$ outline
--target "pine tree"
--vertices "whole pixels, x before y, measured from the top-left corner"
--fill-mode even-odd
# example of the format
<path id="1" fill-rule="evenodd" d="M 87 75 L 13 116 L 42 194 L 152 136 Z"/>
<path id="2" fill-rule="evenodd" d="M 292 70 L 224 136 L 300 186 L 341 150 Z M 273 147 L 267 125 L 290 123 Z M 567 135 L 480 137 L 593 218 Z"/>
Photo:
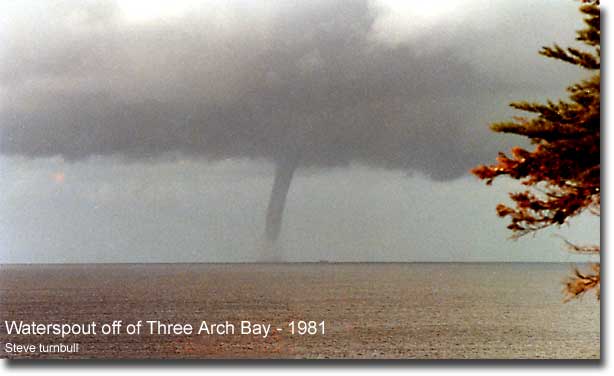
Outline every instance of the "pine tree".
<path id="1" fill-rule="evenodd" d="M 569 100 L 554 102 L 549 100 L 546 104 L 523 102 L 512 103 L 510 107 L 533 114 L 530 118 L 524 117 L 514 117 L 512 121 L 492 124 L 491 128 L 497 132 L 510 133 L 527 137 L 533 146 L 532 152 L 520 147 L 514 147 L 509 156 L 500 152 L 495 164 L 487 166 L 481 165 L 471 171 L 490 185 L 496 177 L 507 176 L 520 181 L 526 187 L 525 191 L 509 193 L 514 207 L 499 204 L 496 209 L 499 216 L 511 218 L 511 222 L 508 226 L 515 238 L 552 226 L 559 226 L 566 223 L 568 219 L 586 211 L 600 215 L 600 0 L 583 0 L 579 9 L 583 13 L 586 28 L 578 31 L 576 39 L 585 45 L 585 49 L 569 48 L 565 49 L 557 45 L 543 48 L 539 54 L 572 64 L 594 73 L 589 79 L 568 87 Z M 578 296 L 594 288 L 599 298 L 600 268 L 598 264 L 593 267 L 594 273 L 589 275 L 577 271 L 569 280 L 565 289 L 569 298 Z M 568 242 L 568 246 L 576 252 L 599 253 L 599 246 L 580 247 Z"/>

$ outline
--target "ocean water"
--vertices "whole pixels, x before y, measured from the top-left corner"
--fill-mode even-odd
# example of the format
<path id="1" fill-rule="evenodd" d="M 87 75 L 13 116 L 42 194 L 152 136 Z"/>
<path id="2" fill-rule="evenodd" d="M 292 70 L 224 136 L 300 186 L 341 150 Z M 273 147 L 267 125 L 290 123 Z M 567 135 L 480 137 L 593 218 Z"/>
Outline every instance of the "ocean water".
<path id="1" fill-rule="evenodd" d="M 592 295 L 567 303 L 562 302 L 562 282 L 572 269 L 570 264 L 480 263 L 376 263 L 324 264 L 152 264 L 0 265 L 0 356 L 18 358 L 305 358 L 501 359 L 598 359 L 600 355 L 600 304 Z M 125 324 L 151 320 L 166 323 L 190 323 L 197 330 L 202 322 L 235 324 L 237 332 L 224 335 L 150 335 L 145 324 L 140 335 L 92 335 L 59 337 L 51 335 L 33 336 L 7 334 L 4 320 L 36 321 L 42 323 L 109 323 L 119 319 Z M 79 353 L 6 353 L 5 343 L 29 344 L 79 344 Z M 294 321 L 324 322 L 324 334 L 292 334 L 289 324 Z M 272 325 L 268 337 L 238 333 L 241 320 Z"/>

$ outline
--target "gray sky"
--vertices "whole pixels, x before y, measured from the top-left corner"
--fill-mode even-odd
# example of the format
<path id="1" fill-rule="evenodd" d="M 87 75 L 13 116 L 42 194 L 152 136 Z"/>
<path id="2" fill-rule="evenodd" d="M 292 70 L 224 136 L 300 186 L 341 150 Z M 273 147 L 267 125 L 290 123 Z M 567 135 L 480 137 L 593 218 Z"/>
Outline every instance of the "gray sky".
<path id="1" fill-rule="evenodd" d="M 569 260 L 573 258 L 550 233 L 517 242 L 507 241 L 506 222 L 495 217 L 494 208 L 515 185 L 505 181 L 489 189 L 466 173 L 476 163 L 493 161 L 497 152 L 521 141 L 510 136 L 495 135 L 486 125 L 515 114 L 505 107 L 511 100 L 559 98 L 567 85 L 584 75 L 574 68 L 539 57 L 536 52 L 544 44 L 571 42 L 582 22 L 574 1 L 373 1 L 128 1 L 8 1 L 0 3 L 0 179 L 0 262 L 189 261 L 248 261 L 256 258 L 273 177 L 273 165 L 293 155 L 300 155 L 299 167 L 289 193 L 280 243 L 289 261 L 326 259 L 356 261 Z M 598 219 L 582 218 L 563 234 L 580 243 L 599 241 Z"/>

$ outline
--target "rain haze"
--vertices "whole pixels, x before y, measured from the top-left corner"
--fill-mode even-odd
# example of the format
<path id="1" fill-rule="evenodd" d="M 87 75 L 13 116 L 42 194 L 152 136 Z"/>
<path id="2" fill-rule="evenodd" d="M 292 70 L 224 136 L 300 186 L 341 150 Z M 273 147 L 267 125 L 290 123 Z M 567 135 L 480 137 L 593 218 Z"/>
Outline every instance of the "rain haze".
<path id="1" fill-rule="evenodd" d="M 570 224 L 520 241 L 510 241 L 505 221 L 496 217 L 494 207 L 519 185 L 503 180 L 488 188 L 467 172 L 475 165 L 493 161 L 498 152 L 525 141 L 489 131 L 488 124 L 517 114 L 507 107 L 510 101 L 564 98 L 566 86 L 586 76 L 586 72 L 537 55 L 541 45 L 572 44 L 582 21 L 575 2 L 535 0 L 396 1 L 388 0 L 342 1 L 117 1 L 3 1 L 0 10 L 0 263 L 61 262 L 238 262 L 263 260 L 306 261 L 566 261 L 587 259 L 564 251 L 559 234 L 580 244 L 599 242 L 599 219 L 579 217 Z"/>

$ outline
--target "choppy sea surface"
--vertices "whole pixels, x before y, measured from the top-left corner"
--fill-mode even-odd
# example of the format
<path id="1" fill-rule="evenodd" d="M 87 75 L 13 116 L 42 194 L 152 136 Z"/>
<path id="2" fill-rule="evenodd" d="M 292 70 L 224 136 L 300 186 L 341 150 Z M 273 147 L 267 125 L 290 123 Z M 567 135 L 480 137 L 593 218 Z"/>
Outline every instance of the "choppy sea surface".
<path id="1" fill-rule="evenodd" d="M 567 303 L 562 302 L 562 283 L 571 270 L 571 264 L 514 263 L 318 263 L 314 264 L 95 264 L 73 265 L 0 265 L 0 356 L 18 358 L 314 358 L 494 359 L 598 359 L 600 355 L 600 305 L 592 295 Z M 209 323 L 230 323 L 236 326 L 235 334 L 150 335 L 144 326 L 140 335 L 91 335 L 59 337 L 51 335 L 8 335 L 5 320 L 47 323 L 108 323 L 121 319 L 123 324 L 157 319 L 163 323 L 189 323 L 198 329 L 203 320 Z M 5 344 L 79 344 L 79 353 L 6 353 Z M 302 321 L 325 322 L 325 332 L 312 335 L 292 334 L 288 323 Z M 239 334 L 241 320 L 272 325 L 268 337 Z"/>

